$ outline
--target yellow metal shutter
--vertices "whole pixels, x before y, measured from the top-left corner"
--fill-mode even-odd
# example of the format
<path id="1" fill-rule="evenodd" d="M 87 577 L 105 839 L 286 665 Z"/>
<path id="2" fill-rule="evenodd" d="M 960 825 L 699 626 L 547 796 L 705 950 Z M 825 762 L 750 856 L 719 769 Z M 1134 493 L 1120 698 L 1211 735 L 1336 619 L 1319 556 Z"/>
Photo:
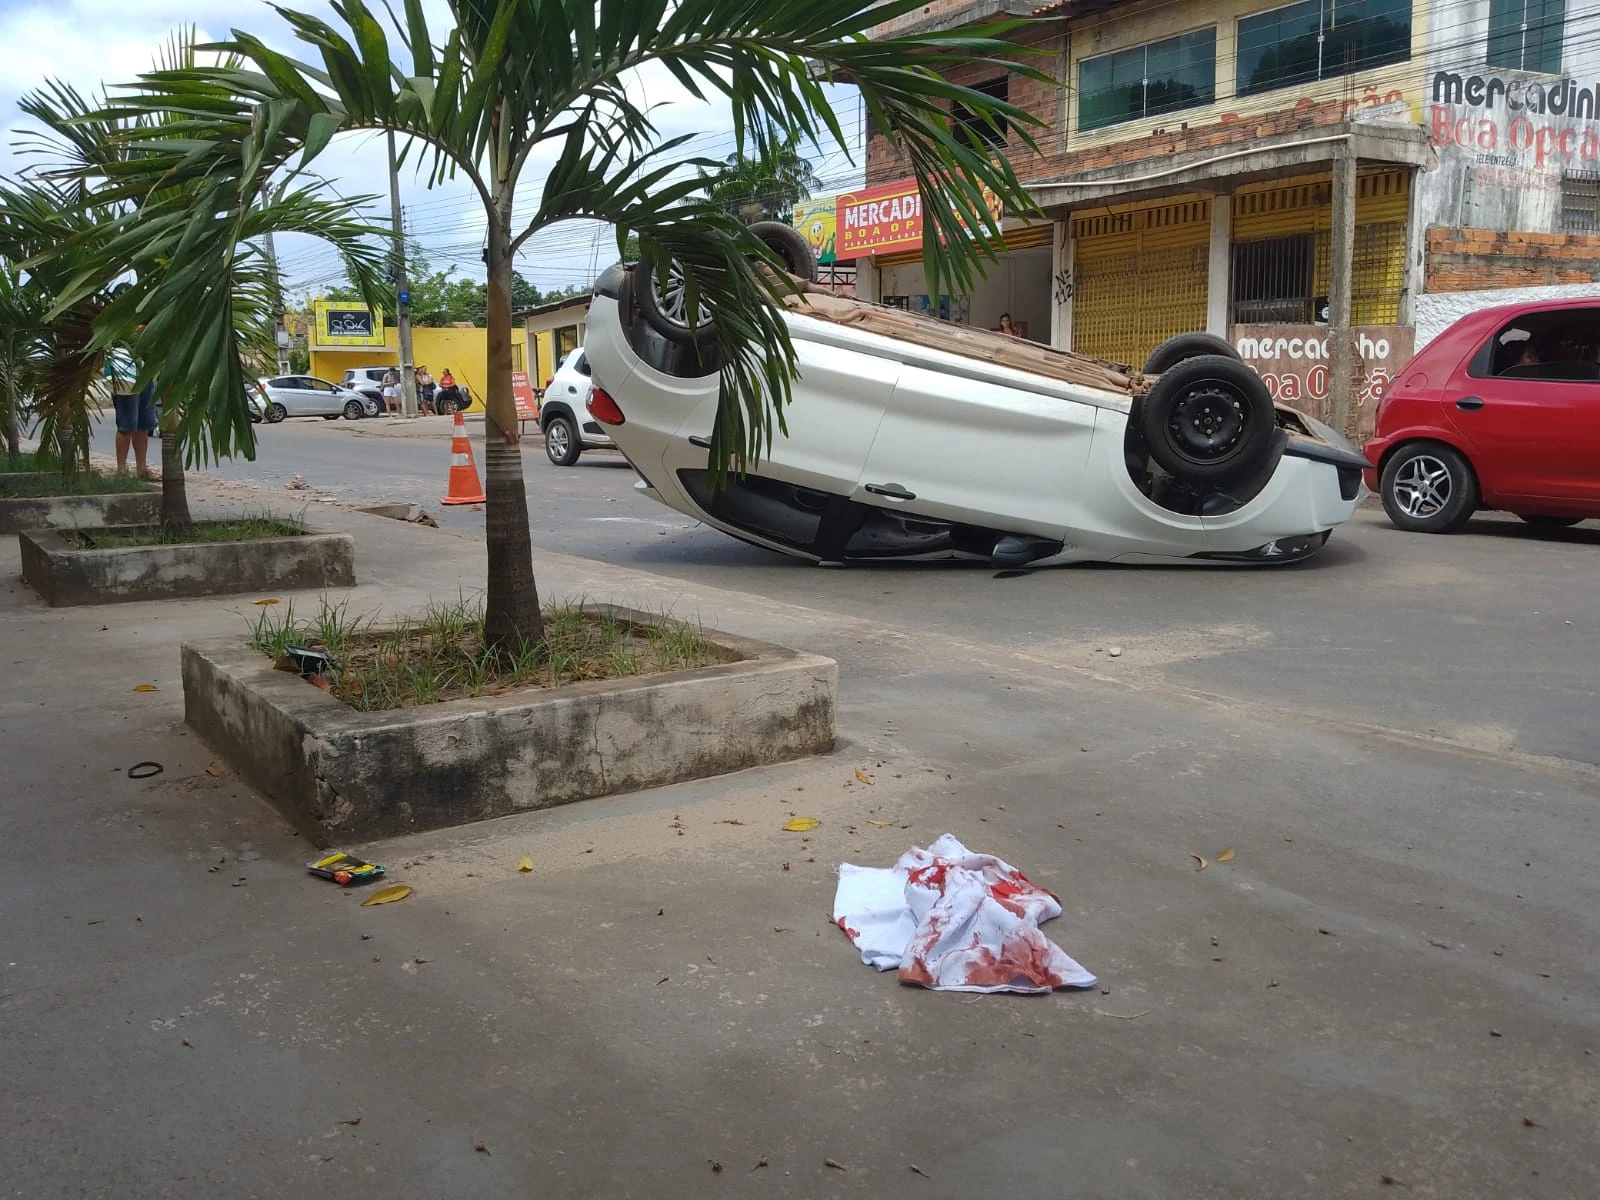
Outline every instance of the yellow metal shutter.
<path id="1" fill-rule="evenodd" d="M 1194 199 L 1156 206 L 1076 218 L 1073 222 L 1073 350 L 1097 357 L 1138 366 L 1157 344 L 1176 334 L 1206 328 L 1209 249 L 1210 200 Z"/>

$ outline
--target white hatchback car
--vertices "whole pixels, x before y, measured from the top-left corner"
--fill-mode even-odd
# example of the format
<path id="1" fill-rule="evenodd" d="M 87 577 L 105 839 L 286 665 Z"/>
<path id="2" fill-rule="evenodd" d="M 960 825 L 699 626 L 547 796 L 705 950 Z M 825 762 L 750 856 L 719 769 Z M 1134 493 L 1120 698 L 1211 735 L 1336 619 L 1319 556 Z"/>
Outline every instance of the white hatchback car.
<path id="1" fill-rule="evenodd" d="M 1310 556 L 1352 515 L 1362 495 L 1365 459 L 1344 437 L 1307 415 L 1274 404 L 1259 378 L 1218 338 L 1187 334 L 1157 349 L 1144 372 L 825 293 L 796 295 L 784 315 L 799 360 L 787 425 L 755 470 L 714 489 L 706 464 L 720 387 L 703 329 L 689 328 L 670 284 L 658 290 L 655 273 L 617 265 L 596 281 L 585 350 L 595 381 L 588 407 L 641 475 L 640 488 L 667 505 L 734 536 L 784 553 L 823 562 L 979 559 L 1006 568 L 1088 561 L 1139 563 L 1287 563 Z M 810 279 L 787 238 L 773 234 L 793 273 Z"/>
<path id="2" fill-rule="evenodd" d="M 258 381 L 252 418 L 258 417 L 270 423 L 278 423 L 289 417 L 321 416 L 329 421 L 342 417 L 353 420 L 379 415 L 379 403 L 357 391 L 314 377 L 301 375 L 264 378 Z"/>
<path id="3" fill-rule="evenodd" d="M 583 347 L 570 351 L 547 385 L 539 410 L 539 424 L 544 435 L 547 458 L 557 466 L 573 466 L 584 449 L 612 448 L 613 440 L 585 409 L 592 386 L 589 366 Z"/>

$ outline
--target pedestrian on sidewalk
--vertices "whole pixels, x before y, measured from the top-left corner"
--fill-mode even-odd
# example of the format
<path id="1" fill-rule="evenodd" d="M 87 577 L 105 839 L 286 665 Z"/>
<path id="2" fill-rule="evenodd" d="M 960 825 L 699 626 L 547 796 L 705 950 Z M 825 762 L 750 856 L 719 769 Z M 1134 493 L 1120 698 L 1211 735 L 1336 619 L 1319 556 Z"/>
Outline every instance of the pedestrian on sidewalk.
<path id="1" fill-rule="evenodd" d="M 416 384 L 422 410 L 430 414 L 434 412 L 434 399 L 436 387 L 434 380 L 426 365 L 417 367 L 416 376 Z"/>
<path id="2" fill-rule="evenodd" d="M 155 397 L 155 382 L 146 381 L 138 392 L 129 394 L 113 393 L 113 402 L 115 413 L 115 451 L 117 472 L 126 473 L 130 448 L 133 453 L 137 475 L 146 480 L 154 478 L 147 464 L 149 437 L 158 430 L 158 415 Z"/>
<path id="3" fill-rule="evenodd" d="M 436 405 L 438 411 L 452 413 L 465 406 L 450 368 L 445 367 L 437 382 Z"/>
<path id="4" fill-rule="evenodd" d="M 399 397 L 400 393 L 398 374 L 394 371 L 389 369 L 384 375 L 381 387 L 386 415 L 392 413 L 399 416 L 401 410 Z"/>

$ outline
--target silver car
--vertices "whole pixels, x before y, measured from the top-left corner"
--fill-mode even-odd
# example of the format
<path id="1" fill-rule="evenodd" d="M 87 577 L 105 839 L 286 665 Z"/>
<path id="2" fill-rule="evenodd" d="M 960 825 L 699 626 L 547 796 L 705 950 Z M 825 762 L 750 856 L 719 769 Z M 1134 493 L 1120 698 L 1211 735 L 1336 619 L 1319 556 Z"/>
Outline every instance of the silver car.
<path id="1" fill-rule="evenodd" d="M 335 420 L 342 416 L 349 420 L 377 416 L 381 410 L 379 402 L 355 390 L 311 376 L 294 375 L 260 379 L 256 390 L 253 419 L 263 419 L 270 423 L 278 423 L 288 417 L 320 416 L 328 420 Z"/>

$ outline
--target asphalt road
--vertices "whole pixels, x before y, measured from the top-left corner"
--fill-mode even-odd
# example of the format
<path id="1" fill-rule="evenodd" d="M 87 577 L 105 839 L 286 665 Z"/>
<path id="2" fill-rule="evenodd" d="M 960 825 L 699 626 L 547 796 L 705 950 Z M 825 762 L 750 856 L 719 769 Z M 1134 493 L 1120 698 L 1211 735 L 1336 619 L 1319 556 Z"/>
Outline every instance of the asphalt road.
<path id="1" fill-rule="evenodd" d="M 824 570 L 745 545 L 633 493 L 634 473 L 615 452 L 590 452 L 568 470 L 548 464 L 536 439 L 524 444 L 534 546 L 847 615 L 983 641 L 1102 668 L 1129 680 L 1152 676 L 1202 692 L 1342 722 L 1388 727 L 1488 750 L 1600 763 L 1593 598 L 1600 557 L 1600 521 L 1561 531 L 1536 531 L 1507 516 L 1484 516 L 1457 537 L 1427 537 L 1394 530 L 1376 507 L 1365 509 L 1310 563 L 1277 569 L 1074 567 L 1000 579 L 984 567 L 957 565 Z M 271 502 L 312 503 L 320 495 L 348 503 L 417 502 L 449 529 L 482 532 L 483 512 L 439 505 L 448 464 L 445 440 L 370 436 L 358 424 L 302 420 L 262 429 L 258 458 L 207 468 L 214 477 L 258 485 Z M 109 431 L 100 429 L 95 448 L 109 449 Z M 286 490 L 297 473 L 308 489 Z"/>

